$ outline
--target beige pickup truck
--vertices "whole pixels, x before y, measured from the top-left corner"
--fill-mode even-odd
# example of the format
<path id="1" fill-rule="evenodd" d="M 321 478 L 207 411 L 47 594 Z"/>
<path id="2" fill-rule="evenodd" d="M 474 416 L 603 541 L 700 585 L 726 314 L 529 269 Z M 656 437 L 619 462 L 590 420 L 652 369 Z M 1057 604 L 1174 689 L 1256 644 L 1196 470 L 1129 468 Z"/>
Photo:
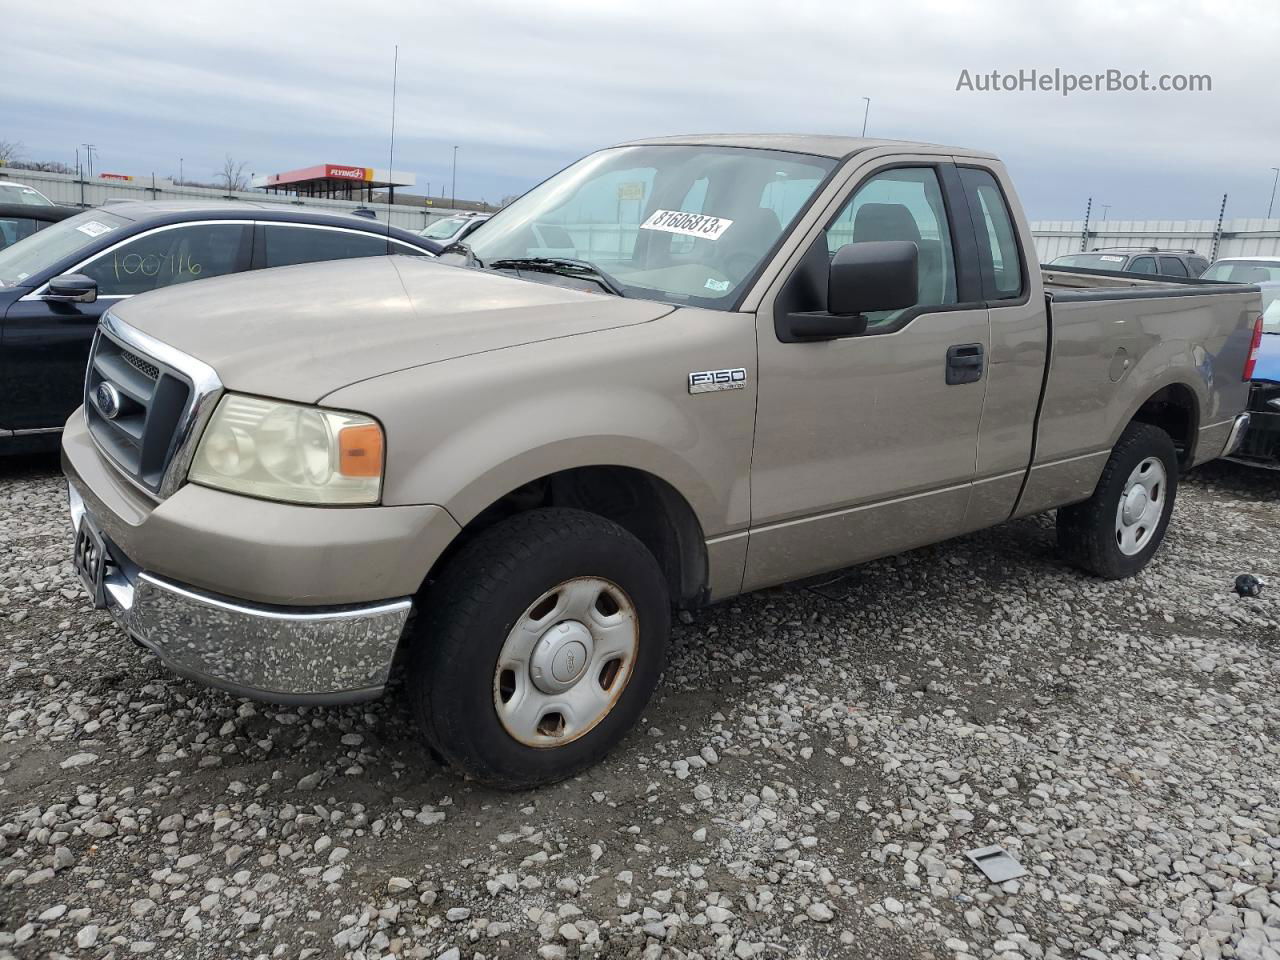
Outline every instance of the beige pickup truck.
<path id="1" fill-rule="evenodd" d="M 510 205 L 439 261 L 394 257 L 284 268 L 177 287 L 119 304 L 102 320 L 89 366 L 84 405 L 67 423 L 63 443 L 79 569 L 95 601 L 177 674 L 243 695 L 287 703 L 342 703 L 380 695 L 398 659 L 427 743 L 469 776 L 500 787 L 527 787 L 572 775 L 601 757 L 635 723 L 663 672 L 671 606 L 701 605 L 1055 509 L 1063 556 L 1090 573 L 1114 579 L 1138 573 L 1161 545 L 1182 470 L 1231 451 L 1240 434 L 1261 299 L 1256 287 L 1187 283 L 1046 289 L 1025 220 L 1002 163 L 985 153 L 933 145 L 826 136 L 687 136 L 630 143 L 588 155 Z"/>

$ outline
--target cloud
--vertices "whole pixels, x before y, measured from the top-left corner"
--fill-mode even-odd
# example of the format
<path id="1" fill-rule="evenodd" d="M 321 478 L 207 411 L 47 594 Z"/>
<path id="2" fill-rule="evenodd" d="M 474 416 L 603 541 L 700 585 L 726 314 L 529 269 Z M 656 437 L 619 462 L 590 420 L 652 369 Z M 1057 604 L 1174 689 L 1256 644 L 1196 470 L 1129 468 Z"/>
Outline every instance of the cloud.
<path id="1" fill-rule="evenodd" d="M 718 2 L 649 0 L 645 3 L 512 2 L 328 5 L 289 0 L 268 4 L 134 1 L 121 16 L 78 0 L 23 10 L 22 43 L 8 45 L 0 79 L 0 138 L 23 140 L 29 154 L 67 159 L 79 141 L 97 143 L 104 168 L 171 173 L 182 155 L 189 174 L 208 177 L 228 150 L 262 173 L 327 161 L 386 166 L 392 46 L 400 44 L 396 167 L 413 170 L 436 191 L 450 175 L 451 145 L 459 144 L 459 194 L 494 198 L 526 188 L 588 150 L 636 137 L 677 132 L 767 130 L 856 133 L 861 128 L 864 96 L 872 97 L 869 134 L 984 147 L 1007 157 L 1033 217 L 1078 216 L 1088 195 L 1112 204 L 1113 216 L 1213 216 L 1222 191 L 1233 193 L 1235 215 L 1262 215 L 1273 165 L 1280 164 L 1280 129 L 1271 122 L 1275 37 L 1280 35 L 1280 6 L 1266 2 L 1065 2 L 1046 7 L 1017 3 Z M 1077 72 L 1208 73 L 1214 79 L 1211 93 L 974 93 L 955 90 L 960 71 L 1055 69 Z M 90 31 L 92 42 L 68 42 L 68 23 Z"/>

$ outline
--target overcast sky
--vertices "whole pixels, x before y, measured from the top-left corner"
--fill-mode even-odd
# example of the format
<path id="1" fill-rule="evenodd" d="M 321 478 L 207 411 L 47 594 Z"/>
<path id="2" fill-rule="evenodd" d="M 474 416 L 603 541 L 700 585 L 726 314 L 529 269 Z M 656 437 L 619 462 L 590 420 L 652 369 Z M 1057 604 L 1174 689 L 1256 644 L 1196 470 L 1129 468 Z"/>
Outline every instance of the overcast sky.
<path id="1" fill-rule="evenodd" d="M 669 133 L 765 131 L 859 133 L 865 97 L 872 97 L 867 134 L 994 149 L 1008 162 L 1032 219 L 1079 219 L 1089 195 L 1115 219 L 1214 217 L 1226 191 L 1229 218 L 1264 215 L 1280 153 L 1277 107 L 1280 7 L 1274 0 L 1119 2 L 916 2 L 693 0 L 400 3 L 291 0 L 106 4 L 65 0 L 9 12 L 0 71 L 0 140 L 21 140 L 27 158 L 73 161 L 76 143 L 98 145 L 97 171 L 175 176 L 183 156 L 187 178 L 212 179 L 228 152 L 262 174 L 326 162 L 387 167 L 393 44 L 400 46 L 395 168 L 416 173 L 419 192 L 447 190 L 452 145 L 458 144 L 457 195 L 490 200 L 521 192 L 587 151 L 622 140 Z M 1081 74 L 1109 70 L 1212 75 L 1212 93 L 957 92 L 962 69 L 972 74 L 1055 68 Z"/>

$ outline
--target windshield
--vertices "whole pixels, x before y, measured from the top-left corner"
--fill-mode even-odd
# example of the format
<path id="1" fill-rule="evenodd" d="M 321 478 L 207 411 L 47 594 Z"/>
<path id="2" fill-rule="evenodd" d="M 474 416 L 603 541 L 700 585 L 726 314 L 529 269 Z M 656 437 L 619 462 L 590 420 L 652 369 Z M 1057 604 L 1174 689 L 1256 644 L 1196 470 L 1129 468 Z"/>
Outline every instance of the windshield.
<path id="1" fill-rule="evenodd" d="M 52 202 L 33 188 L 22 184 L 6 183 L 0 183 L 0 203 L 7 203 L 40 206 L 53 206 Z"/>
<path id="2" fill-rule="evenodd" d="M 119 228 L 130 221 L 99 209 L 86 212 L 54 224 L 0 251 L 0 286 L 18 286 L 65 258 L 90 245 L 98 238 Z"/>
<path id="3" fill-rule="evenodd" d="M 1202 274 L 1203 279 L 1241 283 L 1255 283 L 1280 282 L 1280 261 L 1265 261 L 1238 259 L 1216 261 Z"/>
<path id="4" fill-rule="evenodd" d="M 440 219 L 432 223 L 420 232 L 420 236 L 431 239 L 440 240 L 446 240 L 453 237 L 460 231 L 467 221 L 466 218 L 454 217 Z"/>
<path id="5" fill-rule="evenodd" d="M 1065 266 L 1104 271 L 1122 271 L 1129 256 L 1117 254 L 1085 253 L 1060 256 L 1051 261 L 1050 266 Z"/>
<path id="6" fill-rule="evenodd" d="M 482 263 L 531 258 L 566 258 L 588 262 L 607 273 L 624 295 L 723 309 L 732 309 L 745 284 L 836 164 L 835 160 L 776 151 L 704 146 L 639 146 L 608 149 L 589 156 L 551 178 L 477 228 L 465 241 Z"/>

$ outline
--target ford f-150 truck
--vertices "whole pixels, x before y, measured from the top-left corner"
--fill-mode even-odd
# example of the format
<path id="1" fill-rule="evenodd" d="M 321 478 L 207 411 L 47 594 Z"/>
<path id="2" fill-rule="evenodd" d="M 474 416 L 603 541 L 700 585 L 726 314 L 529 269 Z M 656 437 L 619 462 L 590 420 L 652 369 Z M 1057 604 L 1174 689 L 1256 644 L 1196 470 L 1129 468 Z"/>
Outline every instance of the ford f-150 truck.
<path id="1" fill-rule="evenodd" d="M 1240 435 L 1261 304 L 1257 287 L 1172 282 L 1138 287 L 1045 289 L 1030 233 L 1003 164 L 986 153 L 926 144 L 816 136 L 718 135 L 647 140 L 598 151 L 559 173 L 496 215 L 440 261 L 386 258 L 273 270 L 178 287 L 118 304 L 100 322 L 81 409 L 67 423 L 63 439 L 78 566 L 94 600 L 176 673 L 243 695 L 288 703 L 343 703 L 379 695 L 399 661 L 427 744 L 477 781 L 515 789 L 565 778 L 595 761 L 635 723 L 662 673 L 671 606 L 695 607 L 1057 508 L 1058 539 L 1068 560 L 1103 578 L 1135 575 L 1161 546 L 1182 470 L 1230 452 Z"/>

